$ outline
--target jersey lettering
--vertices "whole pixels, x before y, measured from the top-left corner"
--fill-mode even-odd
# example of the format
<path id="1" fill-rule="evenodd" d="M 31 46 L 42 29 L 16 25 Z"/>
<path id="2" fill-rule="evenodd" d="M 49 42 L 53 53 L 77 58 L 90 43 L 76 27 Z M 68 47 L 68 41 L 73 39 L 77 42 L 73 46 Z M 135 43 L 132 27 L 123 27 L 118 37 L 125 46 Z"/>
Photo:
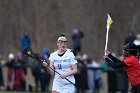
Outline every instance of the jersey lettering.
<path id="1" fill-rule="evenodd" d="M 58 69 L 61 70 L 62 68 L 61 64 L 58 64 Z"/>

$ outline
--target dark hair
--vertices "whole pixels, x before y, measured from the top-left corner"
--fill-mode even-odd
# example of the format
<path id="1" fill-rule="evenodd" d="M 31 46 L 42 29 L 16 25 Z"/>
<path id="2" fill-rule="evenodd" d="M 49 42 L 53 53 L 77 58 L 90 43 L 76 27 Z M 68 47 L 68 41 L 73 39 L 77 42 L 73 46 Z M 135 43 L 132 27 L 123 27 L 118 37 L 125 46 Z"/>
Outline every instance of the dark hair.
<path id="1" fill-rule="evenodd" d="M 124 46 L 123 50 L 128 51 L 129 51 L 130 54 L 136 56 L 138 54 L 138 50 L 136 45 L 132 43 L 129 43 Z"/>
<path id="2" fill-rule="evenodd" d="M 66 37 L 65 33 L 62 33 L 61 36 Z"/>

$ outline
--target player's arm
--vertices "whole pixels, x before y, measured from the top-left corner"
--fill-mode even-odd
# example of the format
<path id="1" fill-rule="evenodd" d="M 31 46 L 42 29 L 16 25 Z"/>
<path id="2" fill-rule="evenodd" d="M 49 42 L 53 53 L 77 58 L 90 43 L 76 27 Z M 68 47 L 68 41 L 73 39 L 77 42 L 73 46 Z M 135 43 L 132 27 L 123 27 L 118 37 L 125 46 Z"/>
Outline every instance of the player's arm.
<path id="1" fill-rule="evenodd" d="M 105 60 L 108 64 L 110 66 L 115 69 L 122 68 L 128 66 L 122 61 L 118 61 L 117 63 L 113 61 L 106 57 Z"/>
<path id="2" fill-rule="evenodd" d="M 108 64 L 109 65 L 113 68 L 115 69 L 120 68 L 126 67 L 128 65 L 124 64 L 126 63 L 118 59 L 111 55 L 111 53 L 107 50 L 105 50 L 104 58 L 105 60 Z"/>
<path id="3" fill-rule="evenodd" d="M 50 61 L 50 62 L 47 62 L 47 63 L 46 62 L 43 62 L 43 66 L 45 66 L 49 74 L 50 73 L 51 75 L 54 74 L 54 70 L 51 70 L 54 69 L 54 63 Z M 53 68 L 51 69 L 51 68 Z"/>
<path id="4" fill-rule="evenodd" d="M 122 61 L 116 58 L 111 54 L 108 55 L 108 56 L 113 62 L 117 63 L 122 62 Z"/>
<path id="5" fill-rule="evenodd" d="M 76 74 L 78 70 L 77 69 L 77 64 L 72 64 L 71 66 L 71 70 L 67 72 L 61 74 L 60 77 L 63 78 Z"/>
<path id="6" fill-rule="evenodd" d="M 109 56 L 107 57 L 113 61 L 113 62 L 118 63 L 122 61 L 116 58 L 107 50 L 105 50 L 105 56 Z"/>
<path id="7" fill-rule="evenodd" d="M 70 76 L 76 74 L 78 70 L 77 69 L 77 64 L 73 64 L 71 65 L 71 69 L 68 73 L 67 76 Z"/>

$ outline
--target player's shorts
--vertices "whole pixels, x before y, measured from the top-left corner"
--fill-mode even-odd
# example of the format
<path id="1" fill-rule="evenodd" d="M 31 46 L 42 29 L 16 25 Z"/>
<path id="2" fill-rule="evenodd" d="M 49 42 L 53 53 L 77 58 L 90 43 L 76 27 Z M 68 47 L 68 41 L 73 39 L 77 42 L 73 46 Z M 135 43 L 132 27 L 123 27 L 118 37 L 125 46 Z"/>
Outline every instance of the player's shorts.
<path id="1" fill-rule="evenodd" d="M 74 93 L 75 92 L 75 88 L 74 85 L 68 82 L 64 79 L 63 82 L 58 80 L 58 81 L 53 82 L 53 84 L 52 91 L 56 91 L 62 93 Z"/>

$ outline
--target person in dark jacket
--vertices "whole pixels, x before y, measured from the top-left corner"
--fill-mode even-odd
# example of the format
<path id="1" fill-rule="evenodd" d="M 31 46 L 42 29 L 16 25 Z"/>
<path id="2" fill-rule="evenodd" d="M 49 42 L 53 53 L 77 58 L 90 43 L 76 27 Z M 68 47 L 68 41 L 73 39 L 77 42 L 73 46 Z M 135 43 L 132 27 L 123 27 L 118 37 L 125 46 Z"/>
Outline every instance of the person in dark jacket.
<path id="1" fill-rule="evenodd" d="M 38 91 L 39 85 L 40 85 L 41 92 L 50 92 L 49 89 L 49 85 L 51 77 L 51 76 L 47 71 L 47 69 L 40 63 L 42 62 L 36 61 L 34 63 L 33 62 L 31 66 L 33 77 L 34 75 L 36 87 L 36 91 Z M 45 59 L 46 60 L 43 56 L 42 58 L 37 52 L 37 54 L 43 61 Z"/>
<path id="2" fill-rule="evenodd" d="M 2 69 L 4 65 L 1 63 L 1 61 L 2 55 L 0 53 L 0 87 L 4 86 L 4 82 Z"/>
<path id="3" fill-rule="evenodd" d="M 20 42 L 20 48 L 22 52 L 26 47 L 31 47 L 31 40 L 29 35 L 28 32 L 23 32 L 25 33 L 21 35 Z M 25 62 L 28 62 L 28 58 L 27 55 L 23 55 L 23 58 Z"/>
<path id="4" fill-rule="evenodd" d="M 124 43 L 125 45 L 129 43 L 133 43 L 134 41 L 135 39 L 136 41 L 136 37 L 133 32 L 129 32 L 127 37 L 125 39 Z"/>
<path id="5" fill-rule="evenodd" d="M 20 42 L 20 46 L 22 51 L 25 47 L 30 47 L 31 45 L 31 40 L 29 35 L 28 32 L 25 32 L 25 33 L 21 35 Z"/>
<path id="6" fill-rule="evenodd" d="M 75 28 L 76 29 L 73 29 L 72 33 L 73 47 L 73 51 L 76 56 L 78 52 L 79 54 L 81 51 L 81 39 L 84 37 L 83 32 Z"/>

